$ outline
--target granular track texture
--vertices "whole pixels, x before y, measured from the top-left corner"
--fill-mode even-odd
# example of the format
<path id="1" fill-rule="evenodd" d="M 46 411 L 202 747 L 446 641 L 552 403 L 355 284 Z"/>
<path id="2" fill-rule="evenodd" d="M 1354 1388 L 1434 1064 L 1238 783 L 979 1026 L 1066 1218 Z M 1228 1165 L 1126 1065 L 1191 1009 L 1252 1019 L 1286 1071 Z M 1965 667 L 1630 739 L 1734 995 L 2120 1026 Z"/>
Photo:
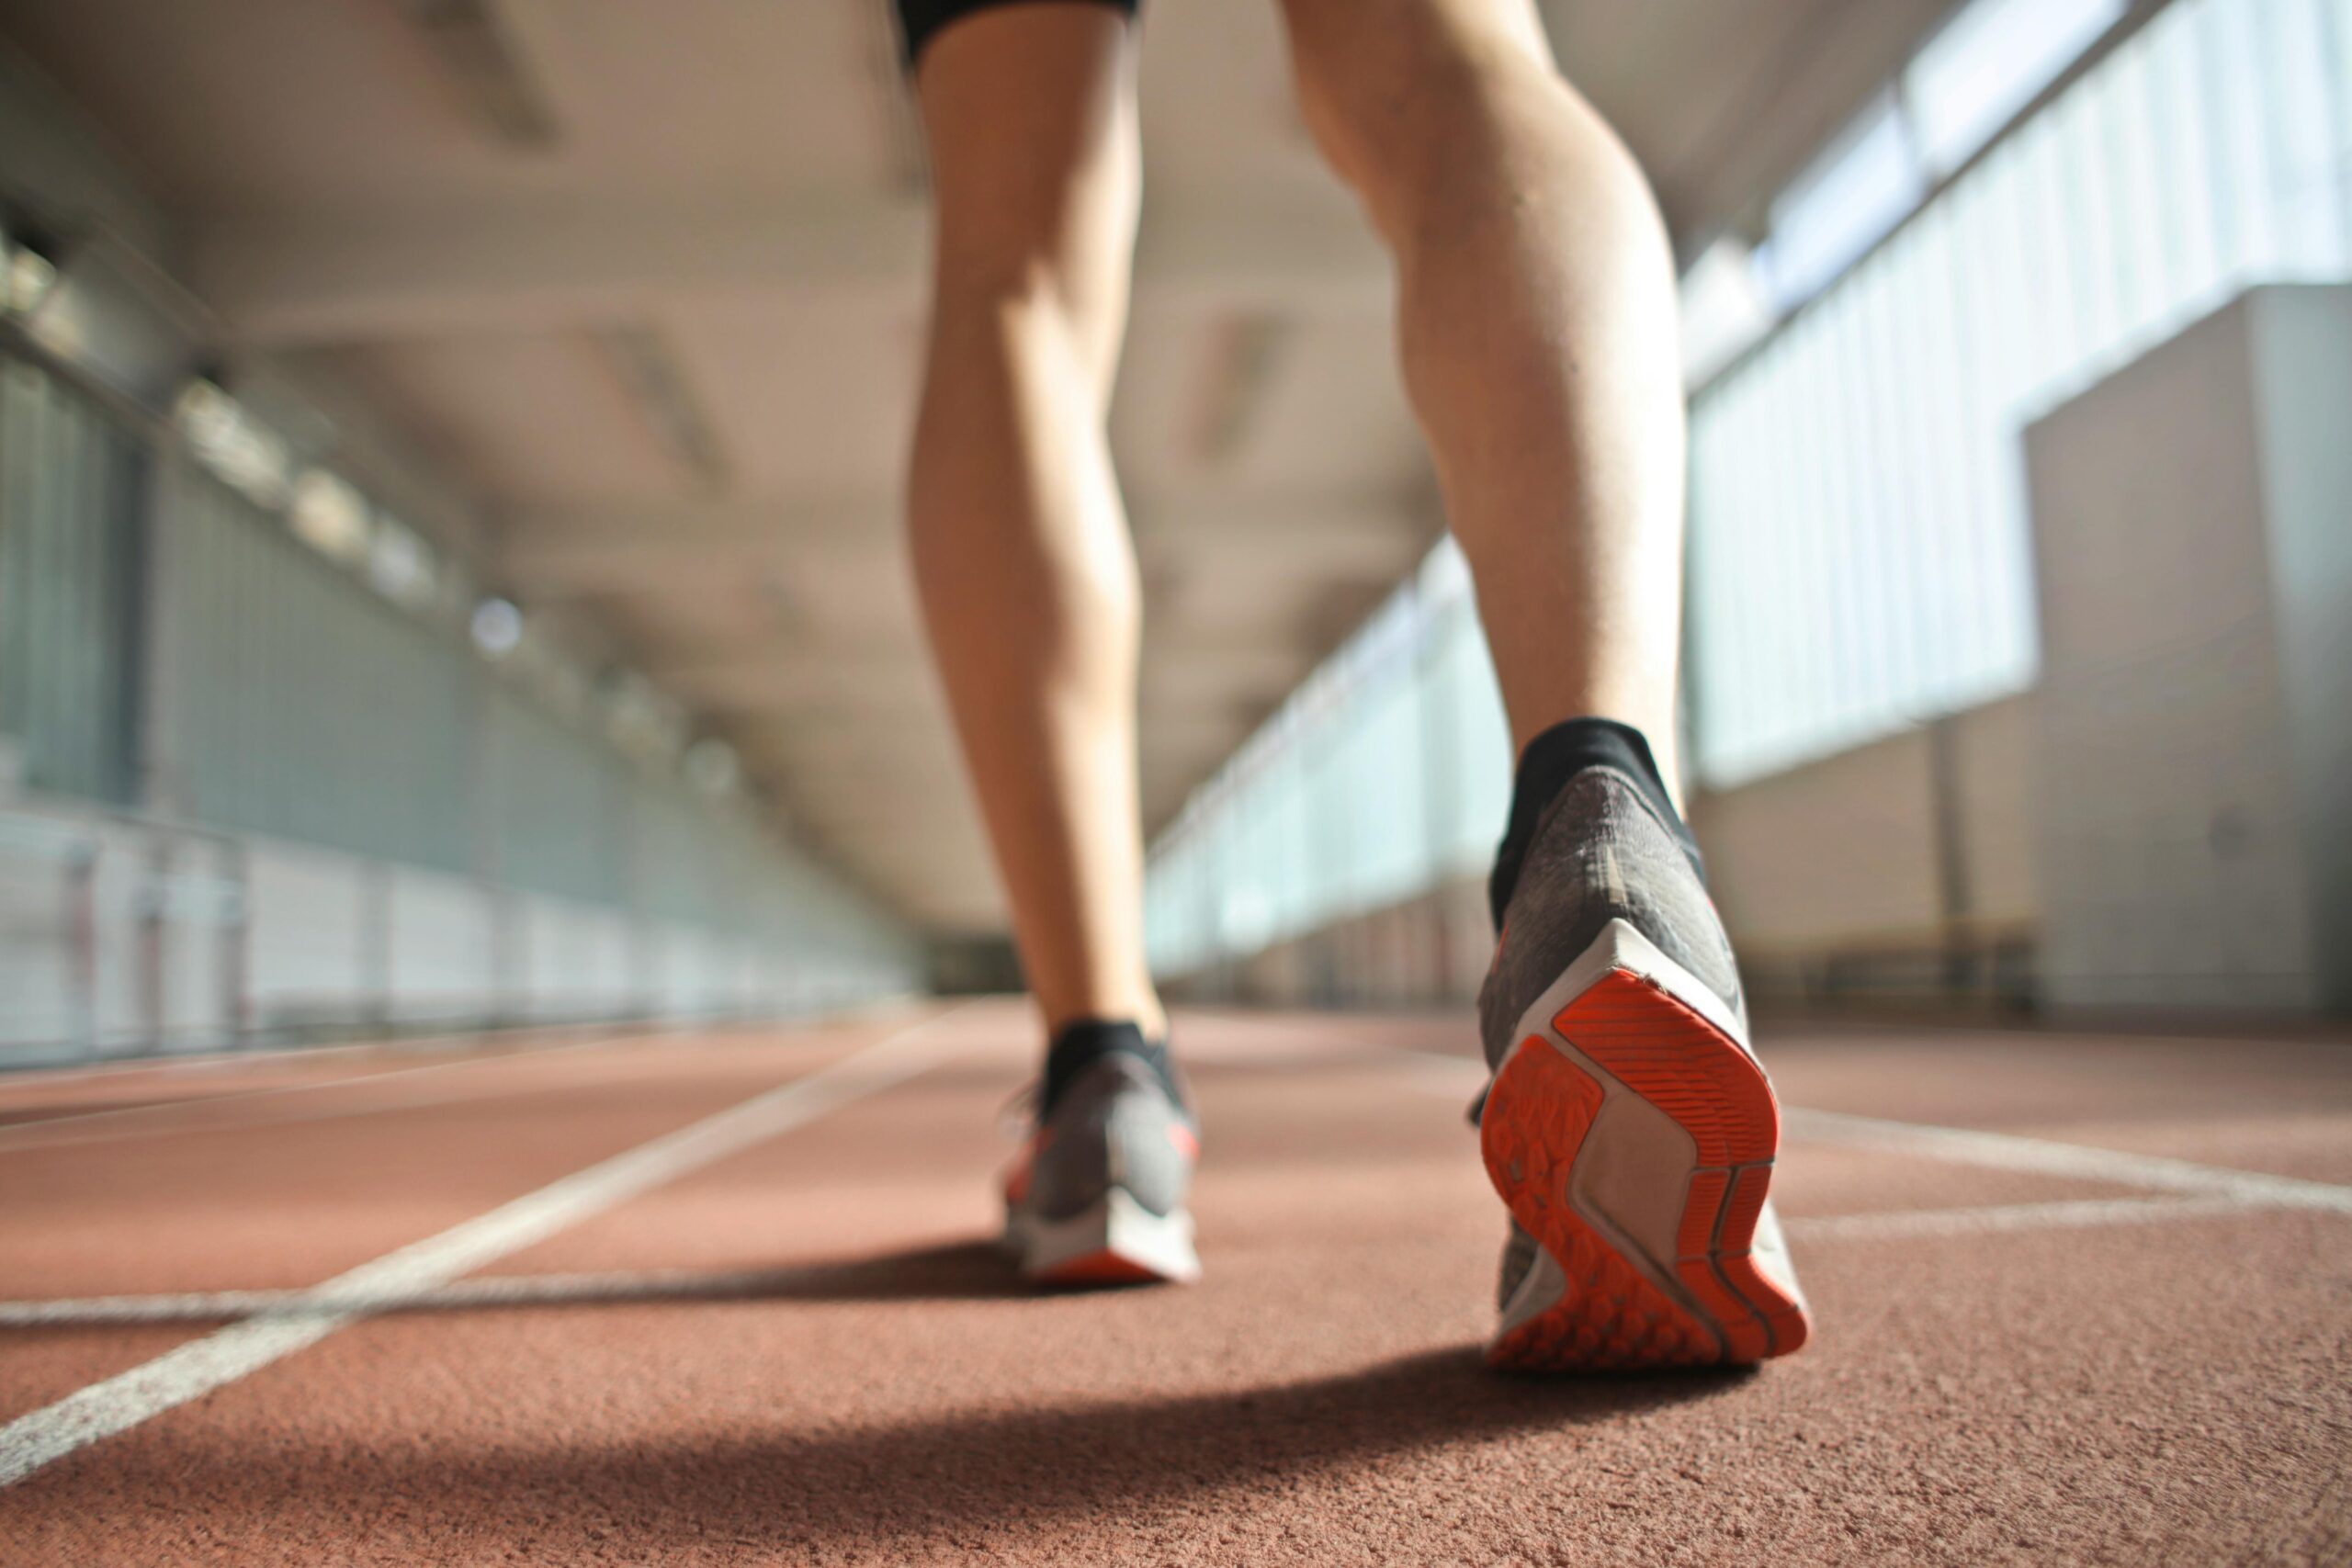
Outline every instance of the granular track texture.
<path id="1" fill-rule="evenodd" d="M 0 1494 L 0 1563 L 80 1568 L 311 1568 L 318 1563 L 694 1568 L 1445 1563 L 1833 1565 L 2352 1562 L 2344 1435 L 2352 1429 L 2352 1206 L 2254 1205 L 1860 1138 L 1856 1125 L 2042 1140 L 2094 1161 L 2153 1156 L 2352 1191 L 2352 1039 L 2115 1038 L 2028 1028 L 1777 1027 L 1764 1040 L 1785 1137 L 1770 1184 L 1827 1333 L 1761 1368 L 1572 1377 L 1499 1375 L 1487 1366 L 1498 1201 L 1460 1113 L 1492 1069 L 1460 1014 L 1188 1011 L 1179 1023 L 1212 1142 L 1193 1196 L 1206 1274 L 1186 1289 L 1043 1290 L 996 1247 L 1001 1102 L 1035 1071 L 1035 1016 L 1027 1003 L 981 1001 L 934 1021 L 924 1038 L 968 1050 L 571 1228 L 53 1462 Z M 212 1335 L 221 1315 L 180 1293 L 304 1289 L 862 1052 L 894 1021 L 665 1033 L 556 1052 L 415 1044 L 310 1056 L 249 1055 L 0 1082 L 0 1304 L 66 1306 L 58 1319 L 0 1325 L 0 1418 L 17 1420 Z M 1585 1083 L 1559 1074 L 1553 1125 L 1645 1110 L 1598 1059 L 1574 1047 Z M 1712 1241 L 1730 1166 L 1699 1177 L 1690 1231 Z M 1657 1253 L 1680 1254 L 1681 1191 L 1648 1217 Z M 1510 1037 L 1553 1040 L 1551 1004 Z M 152 1321 L 99 1311 L 110 1301 L 162 1308 Z M 1669 1266 L 1659 1287 L 1703 1316 Z"/>

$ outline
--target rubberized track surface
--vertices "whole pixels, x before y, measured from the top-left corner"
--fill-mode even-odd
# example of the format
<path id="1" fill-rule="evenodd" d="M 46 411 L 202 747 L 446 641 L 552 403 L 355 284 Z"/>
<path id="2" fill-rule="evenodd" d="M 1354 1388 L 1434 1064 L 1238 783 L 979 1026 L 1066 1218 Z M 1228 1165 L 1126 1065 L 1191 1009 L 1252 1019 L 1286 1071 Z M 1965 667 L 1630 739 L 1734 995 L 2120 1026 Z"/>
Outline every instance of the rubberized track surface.
<path id="1" fill-rule="evenodd" d="M 1956 1032 L 1763 1032 L 1790 1128 L 1774 1189 L 1816 1314 L 1813 1344 L 1758 1371 L 1561 1381 L 1502 1378 L 1479 1365 L 1501 1216 L 1461 1111 L 1476 1083 L 1466 1021 L 1196 1013 L 1179 1024 L 1205 1112 L 1201 1286 L 1037 1298 L 989 1252 L 1000 1104 L 1023 1078 L 1032 1042 L 1023 1011 L 987 1004 L 816 1029 L 560 1043 L 492 1053 L 390 1049 L 0 1081 L 0 1562 L 2346 1562 L 2352 1540 L 2352 1047 Z"/>

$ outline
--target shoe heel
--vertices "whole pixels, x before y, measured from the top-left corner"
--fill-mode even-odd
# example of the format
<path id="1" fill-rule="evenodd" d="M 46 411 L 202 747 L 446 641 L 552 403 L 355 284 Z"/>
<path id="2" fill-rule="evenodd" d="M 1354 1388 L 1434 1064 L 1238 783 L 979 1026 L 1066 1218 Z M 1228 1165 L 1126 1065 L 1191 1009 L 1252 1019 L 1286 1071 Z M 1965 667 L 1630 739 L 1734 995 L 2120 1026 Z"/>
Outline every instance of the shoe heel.
<path id="1" fill-rule="evenodd" d="M 1028 1219 L 1020 1228 L 1023 1275 L 1035 1282 L 1058 1286 L 1158 1281 L 1189 1284 L 1200 1276 L 1190 1215 L 1181 1209 L 1165 1215 L 1153 1213 L 1122 1188 L 1113 1187 L 1091 1207 L 1063 1220 Z"/>
<path id="2" fill-rule="evenodd" d="M 1684 1003 L 1656 978 L 1618 963 L 1624 935 L 1604 949 L 1609 963 L 1574 976 L 1583 984 L 1548 1021 L 1536 1015 L 1495 1078 L 1481 1122 L 1482 1150 L 1491 1179 L 1519 1224 L 1539 1241 L 1566 1280 L 1557 1300 L 1500 1332 L 1488 1351 L 1493 1365 L 1533 1370 L 1644 1367 L 1720 1361 L 1750 1362 L 1795 1350 L 1808 1336 L 1803 1304 L 1757 1267 L 1752 1253 L 1779 1141 L 1779 1109 L 1761 1069 L 1721 1022 Z M 1646 1243 L 1595 1218 L 1577 1194 L 1577 1161 L 1589 1139 L 1639 1136 L 1631 1106 L 1604 1111 L 1612 1096 L 1629 1092 L 1679 1129 L 1690 1152 L 1678 1219 L 1668 1207 Z M 1659 1147 L 1654 1136 L 1641 1145 L 1609 1144 L 1605 1156 Z"/>
<path id="3" fill-rule="evenodd" d="M 1561 1035 L 1643 1100 L 1667 1113 L 1692 1137 L 1697 1158 L 1678 1236 L 1674 1274 L 1722 1326 L 1727 1360 L 1751 1361 L 1794 1350 L 1806 1336 L 1801 1305 L 1757 1269 L 1751 1257 L 1757 1223 L 1767 1196 L 1780 1139 L 1778 1103 L 1761 1069 L 1734 1038 L 1648 977 L 1615 969 L 1563 1010 L 1553 1021 Z"/>

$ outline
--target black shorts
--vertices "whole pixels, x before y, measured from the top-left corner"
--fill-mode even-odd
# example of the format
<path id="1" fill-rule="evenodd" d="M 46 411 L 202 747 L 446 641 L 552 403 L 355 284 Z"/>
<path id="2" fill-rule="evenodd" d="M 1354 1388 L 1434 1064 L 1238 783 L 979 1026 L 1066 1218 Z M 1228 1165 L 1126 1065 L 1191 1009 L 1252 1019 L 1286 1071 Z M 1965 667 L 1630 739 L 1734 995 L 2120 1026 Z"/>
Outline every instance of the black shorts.
<path id="1" fill-rule="evenodd" d="M 1032 0 L 897 0 L 904 60 L 910 70 L 919 60 L 923 47 L 943 28 L 967 15 L 1010 4 L 1032 3 Z M 1132 18 L 1137 11 L 1139 0 L 1090 0 L 1093 3 L 1106 5 Z"/>

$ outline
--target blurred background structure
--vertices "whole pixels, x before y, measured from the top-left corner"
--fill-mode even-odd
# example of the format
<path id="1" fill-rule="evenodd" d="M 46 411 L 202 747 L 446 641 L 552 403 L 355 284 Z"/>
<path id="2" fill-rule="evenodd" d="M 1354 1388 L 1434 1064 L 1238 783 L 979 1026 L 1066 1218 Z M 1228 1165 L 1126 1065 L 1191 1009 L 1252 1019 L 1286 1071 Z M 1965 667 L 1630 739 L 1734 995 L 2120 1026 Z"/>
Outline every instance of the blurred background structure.
<path id="1" fill-rule="evenodd" d="M 1001 907 L 922 650 L 896 524 L 924 276 L 922 171 L 882 0 L 82 0 L 0 2 L 0 1063 L 534 1021 L 816 1011 L 910 990 L 1011 984 Z M 1826 1003 L 2290 1013 L 2352 1007 L 2352 0 L 1548 0 L 1563 62 L 1624 132 L 1656 181 L 1682 258 L 1693 430 L 1688 708 L 1692 815 L 1758 993 Z M 1487 660 L 1390 360 L 1383 263 L 1298 127 L 1266 0 L 1160 0 L 1144 52 L 1148 197 L 1135 325 L 1114 418 L 1147 580 L 1145 785 L 1154 964 L 1186 994 L 1277 1004 L 1433 1003 L 1474 991 L 1491 942 L 1481 890 L 1511 765 Z"/>

